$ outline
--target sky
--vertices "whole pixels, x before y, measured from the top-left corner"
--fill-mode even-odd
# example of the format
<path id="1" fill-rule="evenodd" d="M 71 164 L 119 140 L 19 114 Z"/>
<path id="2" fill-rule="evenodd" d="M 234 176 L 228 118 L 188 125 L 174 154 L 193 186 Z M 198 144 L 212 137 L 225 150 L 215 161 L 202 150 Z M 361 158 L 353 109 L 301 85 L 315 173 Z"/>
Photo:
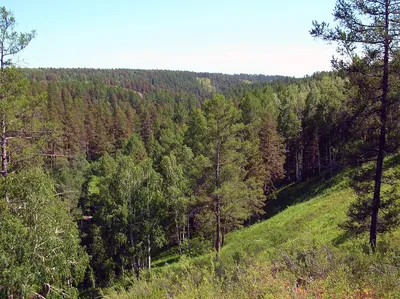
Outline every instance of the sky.
<path id="1" fill-rule="evenodd" d="M 335 52 L 335 47 L 316 40 L 309 35 L 313 20 L 324 21 L 331 21 L 335 0 L 283 0 L 279 1 L 259 0 L 139 0 L 68 0 L 3 0 L 2 5 L 13 12 L 17 23 L 16 31 L 25 32 L 35 29 L 38 36 L 14 60 L 19 66 L 32 68 L 43 67 L 55 67 L 156 69 L 185 70 L 202 72 L 239 73 L 294 76 L 299 77 L 331 69 L 330 61 Z"/>

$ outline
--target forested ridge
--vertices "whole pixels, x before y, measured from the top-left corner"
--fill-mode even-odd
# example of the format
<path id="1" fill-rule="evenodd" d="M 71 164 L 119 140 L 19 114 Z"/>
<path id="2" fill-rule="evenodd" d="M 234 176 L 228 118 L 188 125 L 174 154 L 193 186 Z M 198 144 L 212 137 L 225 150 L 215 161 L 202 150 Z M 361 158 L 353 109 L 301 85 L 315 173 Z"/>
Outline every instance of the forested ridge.
<path id="1" fill-rule="evenodd" d="M 269 82 L 276 80 L 287 81 L 294 80 L 294 78 L 276 75 L 270 76 L 265 75 L 239 74 L 232 75 L 217 73 L 201 73 L 185 71 L 151 70 L 111 69 L 59 69 L 51 68 L 49 69 L 25 69 L 24 72 L 26 77 L 33 81 L 74 81 L 89 82 L 113 86 L 117 86 L 142 93 L 146 93 L 163 90 L 168 90 L 172 92 L 187 92 L 195 95 L 200 98 L 204 98 L 215 92 L 229 92 L 229 89 L 237 87 L 246 88 L 240 85 Z"/>
<path id="2" fill-rule="evenodd" d="M 343 19 L 344 32 L 316 22 L 310 34 L 328 41 L 337 42 L 352 59 L 333 60 L 334 70 L 298 79 L 288 77 L 243 74 L 232 75 L 178 71 L 114 69 L 23 69 L 15 67 L 7 58 L 24 49 L 35 36 L 35 32 L 23 34 L 8 34 L 16 20 L 3 6 L 0 26 L 3 33 L 0 77 L 1 165 L 0 244 L 0 296 L 11 298 L 56 298 L 100 295 L 102 289 L 117 285 L 129 277 L 134 283 L 152 282 L 152 263 L 169 255 L 185 264 L 185 259 L 212 252 L 213 259 L 210 276 L 235 280 L 221 262 L 221 253 L 229 233 L 266 219 L 284 209 L 291 188 L 307 188 L 305 193 L 313 191 L 312 182 L 334 181 L 337 175 L 347 171 L 346 186 L 352 188 L 354 200 L 348 208 L 347 218 L 339 223 L 344 238 L 362 240 L 363 255 L 380 254 L 388 259 L 398 253 L 393 246 L 379 244 L 379 237 L 396 230 L 399 223 L 399 175 L 397 167 L 400 142 L 399 53 L 394 42 L 398 33 L 382 26 L 382 19 L 363 27 L 354 11 L 375 15 L 379 13 L 397 29 L 397 5 L 382 1 L 382 7 L 369 1 L 355 1 L 352 6 L 340 0 L 335 8 L 336 18 Z M 285 257 L 270 264 L 272 276 L 283 270 L 297 274 L 314 267 L 324 249 L 311 247 L 311 253 L 292 248 L 288 257 L 297 259 L 298 265 L 289 267 Z M 310 272 L 309 277 L 296 277 L 296 292 L 307 286 L 302 283 L 329 277 Z M 238 272 L 252 252 L 238 252 L 232 257 Z M 378 261 L 357 256 L 345 257 L 357 261 L 364 270 Z M 356 41 L 367 45 L 365 56 L 359 56 L 352 45 Z M 390 260 L 388 269 L 380 269 L 399 276 L 394 260 Z M 208 272 L 209 266 L 198 268 Z M 369 244 L 364 239 L 369 232 Z M 315 248 L 316 260 L 311 259 Z"/>

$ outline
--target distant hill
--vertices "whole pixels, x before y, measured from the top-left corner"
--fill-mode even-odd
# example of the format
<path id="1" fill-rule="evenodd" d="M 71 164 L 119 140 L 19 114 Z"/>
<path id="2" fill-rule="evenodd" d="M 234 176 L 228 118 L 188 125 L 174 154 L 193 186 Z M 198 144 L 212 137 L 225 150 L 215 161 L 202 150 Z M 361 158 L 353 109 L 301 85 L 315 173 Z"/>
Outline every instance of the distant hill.
<path id="1" fill-rule="evenodd" d="M 218 73 L 212 73 L 181 71 L 159 70 L 110 69 L 70 68 L 72 69 L 56 68 L 41 68 L 37 69 L 24 69 L 25 76 L 33 81 L 78 81 L 103 83 L 108 85 L 117 86 L 143 93 L 152 92 L 162 90 L 169 90 L 175 92 L 186 92 L 197 95 L 201 97 L 207 96 L 213 92 L 223 92 L 231 88 L 244 85 L 264 83 L 280 80 L 288 82 L 295 79 L 290 77 L 275 75 L 267 75 L 237 74 L 233 75 Z"/>

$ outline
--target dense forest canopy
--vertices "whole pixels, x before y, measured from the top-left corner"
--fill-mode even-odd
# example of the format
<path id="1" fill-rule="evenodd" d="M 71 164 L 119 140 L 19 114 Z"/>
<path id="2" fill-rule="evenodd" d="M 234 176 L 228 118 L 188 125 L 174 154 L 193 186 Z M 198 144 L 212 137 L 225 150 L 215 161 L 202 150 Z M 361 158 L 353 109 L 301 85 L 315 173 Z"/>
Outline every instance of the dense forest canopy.
<path id="1" fill-rule="evenodd" d="M 330 41 L 337 41 L 351 53 L 353 41 L 369 44 L 363 57 L 355 53 L 350 60 L 336 60 L 334 71 L 318 73 L 299 79 L 289 77 L 241 74 L 233 75 L 179 71 L 115 69 L 19 69 L 6 59 L 24 49 L 35 36 L 35 32 L 20 34 L 14 32 L 15 18 L 3 7 L 1 12 L 2 48 L 0 79 L 1 150 L 2 170 L 0 214 L 0 264 L 0 296 L 12 298 L 60 298 L 111 286 L 125 275 L 133 275 L 138 279 L 152 267 L 153 259 L 170 250 L 176 250 L 181 255 L 194 256 L 214 250 L 218 261 L 228 233 L 261 220 L 277 212 L 271 210 L 278 191 L 291 185 L 319 178 L 327 179 L 346 167 L 358 167 L 360 173 L 354 180 L 359 200 L 350 207 L 348 221 L 341 226 L 351 234 L 362 234 L 371 227 L 370 249 L 376 251 L 376 234 L 393 230 L 399 222 L 396 174 L 389 180 L 382 179 L 384 156 L 397 154 L 400 145 L 399 54 L 395 45 L 389 55 L 389 43 L 397 38 L 397 31 L 381 33 L 382 19 L 361 28 L 351 9 L 374 15 L 382 8 L 373 1 L 339 1 L 335 16 L 343 21 L 344 30 L 327 31 L 327 23 L 316 23 L 312 34 Z M 376 176 L 362 172 L 361 164 L 376 160 Z M 388 4 L 397 17 L 398 2 L 383 1 L 389 15 Z M 375 178 L 375 188 L 367 182 Z M 397 27 L 397 20 L 389 19 Z"/>
<path id="2" fill-rule="evenodd" d="M 114 69 L 110 70 L 102 69 L 52 69 L 25 69 L 24 72 L 26 77 L 33 81 L 76 81 L 97 83 L 101 83 L 112 86 L 116 86 L 143 93 L 147 93 L 162 90 L 169 90 L 173 92 L 187 92 L 203 98 L 215 92 L 223 92 L 239 86 L 249 84 L 270 82 L 276 80 L 289 81 L 295 78 L 275 75 L 273 76 L 262 75 L 238 74 L 232 75 L 212 73 L 201 73 L 185 71 L 149 70 Z"/>

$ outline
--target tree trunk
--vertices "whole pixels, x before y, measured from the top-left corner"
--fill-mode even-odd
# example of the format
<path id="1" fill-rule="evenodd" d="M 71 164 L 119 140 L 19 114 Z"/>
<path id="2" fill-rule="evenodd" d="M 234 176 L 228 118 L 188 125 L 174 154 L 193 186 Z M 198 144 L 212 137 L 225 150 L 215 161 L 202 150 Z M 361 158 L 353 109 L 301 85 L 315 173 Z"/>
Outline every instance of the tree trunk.
<path id="1" fill-rule="evenodd" d="M 304 159 L 304 153 L 305 149 L 304 145 L 298 145 L 300 146 L 298 160 L 299 173 L 299 177 L 298 182 L 304 181 L 303 180 L 303 168 L 305 167 L 303 157 Z"/>
<path id="2" fill-rule="evenodd" d="M 332 148 L 330 138 L 328 143 L 329 155 L 329 162 L 330 176 L 333 177 L 333 173 L 334 159 L 332 151 Z"/>
<path id="3" fill-rule="evenodd" d="M 180 256 L 182 255 L 181 240 L 180 235 L 180 231 L 178 221 L 178 216 L 176 211 L 175 210 L 175 214 L 174 216 L 176 217 L 174 217 L 176 234 L 177 242 L 179 248 L 179 252 Z"/>
<path id="4" fill-rule="evenodd" d="M 312 164 L 312 161 L 309 161 L 309 152 L 310 150 L 309 145 L 307 141 L 306 135 L 305 128 L 303 128 L 302 138 L 303 146 L 301 154 L 302 168 L 300 174 L 301 172 L 301 180 L 302 182 L 306 182 L 308 179 L 308 175 L 310 167 L 310 164 Z"/>
<path id="5" fill-rule="evenodd" d="M 189 257 L 191 253 L 190 250 L 191 252 L 190 243 L 190 217 L 191 213 L 188 214 L 187 229 L 187 241 L 188 239 L 187 243 L 188 251 Z"/>
<path id="6" fill-rule="evenodd" d="M 215 242 L 216 258 L 219 259 L 221 244 L 221 233 L 220 212 L 220 197 L 218 194 L 216 197 L 215 205 L 216 227 L 216 238 Z M 219 177 L 220 173 L 220 146 L 218 142 L 217 145 L 216 151 L 215 166 L 215 182 L 217 190 L 219 189 L 220 185 Z"/>
<path id="7" fill-rule="evenodd" d="M 147 250 L 148 248 L 147 257 L 147 262 L 148 270 L 152 269 L 151 268 L 151 244 L 150 237 L 148 234 L 147 239 L 148 246 Z"/>
<path id="8" fill-rule="evenodd" d="M 138 257 L 137 256 L 133 259 L 135 260 L 134 267 L 134 271 L 136 275 L 136 278 L 139 279 L 140 277 L 140 262 Z"/>
<path id="9" fill-rule="evenodd" d="M 319 140 L 318 131 L 316 128 L 315 133 L 315 142 L 317 158 L 318 175 L 321 175 L 321 158 Z"/>
<path id="10" fill-rule="evenodd" d="M 219 259 L 220 250 L 221 246 L 221 236 L 220 217 L 220 197 L 221 196 L 217 195 L 216 200 L 216 205 L 215 209 L 216 217 L 216 240 L 215 247 L 217 255 L 217 259 Z"/>
<path id="11" fill-rule="evenodd" d="M 2 175 L 3 177 L 7 177 L 7 145 L 6 126 L 6 117 L 4 114 L 2 117 L 2 126 L 1 145 L 1 149 L 2 169 Z"/>
<path id="12" fill-rule="evenodd" d="M 299 156 L 300 158 L 301 154 L 302 153 L 299 153 L 298 147 L 296 144 L 295 155 L 295 159 L 296 175 L 296 181 L 299 182 L 301 181 L 301 173 L 300 164 L 299 166 L 300 162 Z"/>
<path id="13" fill-rule="evenodd" d="M 382 176 L 386 141 L 386 130 L 387 108 L 387 102 L 389 69 L 389 39 L 388 35 L 389 27 L 389 0 L 385 0 L 385 33 L 384 56 L 384 62 L 382 83 L 382 92 L 380 112 L 380 130 L 378 154 L 376 164 L 376 169 L 374 191 L 371 216 L 370 237 L 370 245 L 373 253 L 376 249 L 376 243 L 378 220 L 378 216 L 381 198 L 380 196 Z"/>

